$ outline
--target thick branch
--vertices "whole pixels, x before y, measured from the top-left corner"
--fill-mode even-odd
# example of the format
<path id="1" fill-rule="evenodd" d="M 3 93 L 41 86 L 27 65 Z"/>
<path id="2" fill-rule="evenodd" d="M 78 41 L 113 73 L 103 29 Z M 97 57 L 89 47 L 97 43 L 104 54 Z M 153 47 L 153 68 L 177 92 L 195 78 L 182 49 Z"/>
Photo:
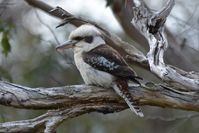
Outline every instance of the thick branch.
<path id="1" fill-rule="evenodd" d="M 50 132 L 54 132 L 56 128 L 62 121 L 66 119 L 75 117 L 83 114 L 95 111 L 105 113 L 109 113 L 121 111 L 127 108 L 125 103 L 112 89 L 108 89 L 92 86 L 80 85 L 60 87 L 44 88 L 31 88 L 5 82 L 0 81 L 0 102 L 2 105 L 28 109 L 55 109 L 54 111 L 50 111 L 36 118 L 29 120 L 20 121 L 12 122 L 8 122 L 0 124 L 0 132 L 18 132 L 22 133 L 27 132 L 31 133 L 39 132 L 37 133 L 44 132 L 48 133 Z M 135 86 L 131 85 L 130 90 L 133 97 L 138 100 L 140 105 L 149 105 L 161 107 L 166 107 L 187 110 L 195 111 L 199 112 L 199 95 L 196 93 L 183 93 L 172 89 L 162 85 L 155 85 L 151 83 L 147 83 L 145 87 Z"/>
<path id="2" fill-rule="evenodd" d="M 3 105 L 10 106 L 18 108 L 31 109 L 49 109 L 66 108 L 70 108 L 74 106 L 92 104 L 98 105 L 109 104 L 113 104 L 121 106 L 121 105 L 126 108 L 124 101 L 116 95 L 112 89 L 106 89 L 98 87 L 93 86 L 79 85 L 60 87 L 44 88 L 31 88 L 13 84 L 1 81 L 0 84 L 0 103 Z M 176 91 L 171 88 L 161 85 L 155 85 L 151 83 L 150 86 L 152 87 L 143 87 L 135 86 L 131 85 L 130 90 L 133 97 L 139 101 L 140 105 L 151 105 L 155 106 L 175 108 L 182 109 L 186 110 L 199 111 L 199 105 L 198 100 L 199 96 L 195 93 L 183 93 L 179 91 Z"/>

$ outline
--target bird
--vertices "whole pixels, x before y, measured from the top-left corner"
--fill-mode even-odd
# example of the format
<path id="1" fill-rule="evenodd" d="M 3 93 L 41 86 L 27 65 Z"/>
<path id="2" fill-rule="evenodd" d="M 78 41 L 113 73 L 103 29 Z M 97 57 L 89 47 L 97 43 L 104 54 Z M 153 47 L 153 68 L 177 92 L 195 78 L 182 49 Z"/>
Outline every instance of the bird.
<path id="1" fill-rule="evenodd" d="M 145 117 L 138 105 L 138 101 L 132 97 L 130 92 L 128 83 L 131 81 L 139 85 L 141 83 L 137 80 L 141 80 L 142 78 L 138 76 L 135 72 L 127 63 L 121 55 L 114 49 L 110 46 L 106 42 L 102 33 L 96 26 L 89 24 L 83 24 L 71 32 L 69 36 L 67 41 L 62 44 L 57 46 L 56 49 L 58 51 L 62 51 L 63 49 L 67 49 L 72 48 L 74 52 L 74 58 L 75 64 L 81 75 L 86 85 L 91 85 L 100 86 L 106 88 L 113 88 L 118 95 L 123 98 L 131 110 L 137 115 L 141 117 Z"/>

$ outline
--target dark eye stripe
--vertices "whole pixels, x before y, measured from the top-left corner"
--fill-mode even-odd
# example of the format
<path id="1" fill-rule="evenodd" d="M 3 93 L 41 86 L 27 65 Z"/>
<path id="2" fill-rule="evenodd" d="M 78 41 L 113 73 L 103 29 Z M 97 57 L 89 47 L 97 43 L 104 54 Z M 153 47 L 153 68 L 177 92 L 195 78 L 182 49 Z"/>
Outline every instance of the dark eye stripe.
<path id="1" fill-rule="evenodd" d="M 90 43 L 92 43 L 93 39 L 93 36 L 87 36 L 84 38 L 85 42 Z"/>
<path id="2" fill-rule="evenodd" d="M 75 40 L 79 41 L 83 39 L 84 38 L 78 36 L 72 39 Z"/>

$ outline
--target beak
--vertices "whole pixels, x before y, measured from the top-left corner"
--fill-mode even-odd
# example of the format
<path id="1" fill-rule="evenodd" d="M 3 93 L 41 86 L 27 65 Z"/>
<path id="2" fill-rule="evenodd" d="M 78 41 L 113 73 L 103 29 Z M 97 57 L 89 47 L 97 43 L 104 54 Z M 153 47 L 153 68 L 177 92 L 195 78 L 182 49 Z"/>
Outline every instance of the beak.
<path id="1" fill-rule="evenodd" d="M 65 49 L 67 49 L 75 47 L 75 45 L 78 41 L 73 40 L 69 40 L 60 45 L 56 47 L 56 49 L 57 51 Z"/>

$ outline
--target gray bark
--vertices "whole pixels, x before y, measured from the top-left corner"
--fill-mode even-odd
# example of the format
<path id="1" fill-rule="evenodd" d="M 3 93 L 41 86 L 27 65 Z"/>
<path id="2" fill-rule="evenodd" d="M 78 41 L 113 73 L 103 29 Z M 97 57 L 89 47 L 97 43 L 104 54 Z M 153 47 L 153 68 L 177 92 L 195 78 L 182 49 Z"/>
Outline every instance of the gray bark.
<path id="1" fill-rule="evenodd" d="M 111 89 L 107 89 L 99 87 L 93 86 L 79 85 L 59 87 L 45 88 L 31 88 L 9 83 L 7 82 L 0 81 L 0 104 L 11 107 L 27 109 L 48 109 L 48 112 L 36 118 L 28 120 L 17 121 L 1 123 L 0 126 L 0 132 L 5 132 L 10 133 L 16 132 L 20 133 L 29 132 L 27 133 L 44 132 L 48 133 L 50 132 L 54 132 L 59 124 L 63 121 L 70 118 L 76 117 L 83 114 L 88 113 L 95 111 L 103 113 L 109 113 L 118 112 L 128 108 L 125 102 Z M 148 105 L 162 107 L 166 107 L 187 110 L 195 111 L 199 112 L 199 97 L 197 93 L 191 92 L 182 92 L 174 90 L 163 85 L 156 85 L 152 83 L 147 83 L 140 86 L 134 85 L 132 84 L 129 89 L 133 97 L 138 100 L 140 106 Z"/>

